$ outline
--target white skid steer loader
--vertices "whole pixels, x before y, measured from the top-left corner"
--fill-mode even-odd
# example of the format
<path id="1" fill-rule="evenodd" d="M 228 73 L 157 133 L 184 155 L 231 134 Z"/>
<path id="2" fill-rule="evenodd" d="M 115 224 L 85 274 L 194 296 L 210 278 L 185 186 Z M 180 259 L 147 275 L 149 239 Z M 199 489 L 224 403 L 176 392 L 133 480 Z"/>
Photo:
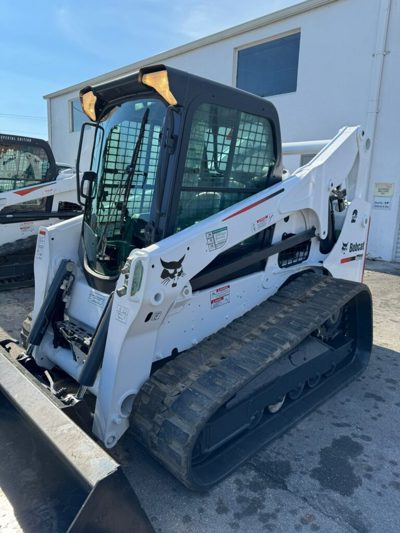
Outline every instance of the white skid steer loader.
<path id="1" fill-rule="evenodd" d="M 26 389 L 54 403 L 70 412 L 86 406 L 92 415 L 90 431 L 108 448 L 112 448 L 129 428 L 152 455 L 189 488 L 205 490 L 222 479 L 264 445 L 272 440 L 364 370 L 368 363 L 372 341 L 372 297 L 362 281 L 371 206 L 365 201 L 367 156 L 370 142 L 359 127 L 346 127 L 308 164 L 282 180 L 280 127 L 275 106 L 262 98 L 161 65 L 145 68 L 125 78 L 81 90 L 82 108 L 92 122 L 83 125 L 79 152 L 94 128 L 93 153 L 89 169 L 84 170 L 79 195 L 84 207 L 84 215 L 40 230 L 35 257 L 35 301 L 26 353 L 15 362 L 5 348 L 0 359 L 0 387 L 42 432 L 46 423 L 38 414 L 39 398 L 32 406 Z M 54 430 L 46 433 L 76 470 L 91 457 L 89 447 L 80 453 L 77 440 L 70 442 Z M 83 509 L 80 515 L 81 524 L 95 519 Z M 53 427 L 62 424 L 60 411 L 54 406 L 58 418 Z M 107 472 L 97 473 L 105 484 Z M 91 499 L 96 499 L 92 483 Z"/>
<path id="2" fill-rule="evenodd" d="M 71 169 L 60 172 L 48 143 L 40 139 L 4 134 L 0 134 L 0 290 L 29 286 L 33 284 L 33 263 L 37 234 L 40 226 L 52 224 L 81 214 L 81 207 L 77 201 L 75 172 Z"/>

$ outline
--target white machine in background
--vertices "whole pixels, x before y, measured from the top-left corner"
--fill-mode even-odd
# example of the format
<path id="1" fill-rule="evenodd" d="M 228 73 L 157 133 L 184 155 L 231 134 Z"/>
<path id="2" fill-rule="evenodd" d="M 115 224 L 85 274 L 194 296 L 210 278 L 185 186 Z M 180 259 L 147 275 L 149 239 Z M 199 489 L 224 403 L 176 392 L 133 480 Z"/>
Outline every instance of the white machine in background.
<path id="1" fill-rule="evenodd" d="M 0 290 L 26 286 L 33 283 L 33 259 L 38 229 L 43 225 L 47 226 L 79 214 L 82 208 L 77 204 L 76 175 L 72 169 L 59 170 L 50 147 L 47 142 L 40 139 L 12 135 L 0 134 Z"/>

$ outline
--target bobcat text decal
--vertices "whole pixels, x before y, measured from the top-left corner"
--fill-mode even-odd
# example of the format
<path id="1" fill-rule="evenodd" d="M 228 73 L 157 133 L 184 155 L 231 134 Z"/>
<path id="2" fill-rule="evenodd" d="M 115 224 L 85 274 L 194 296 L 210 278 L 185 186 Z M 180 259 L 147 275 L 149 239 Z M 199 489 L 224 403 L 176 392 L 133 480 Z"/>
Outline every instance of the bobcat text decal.
<path id="1" fill-rule="evenodd" d="M 160 261 L 163 267 L 161 274 L 162 283 L 166 285 L 172 281 L 172 287 L 176 287 L 177 285 L 178 278 L 184 276 L 183 268 L 182 264 L 185 257 L 185 254 L 180 260 L 176 261 L 172 261 L 168 262 L 163 260 L 160 257 Z"/>
<path id="2" fill-rule="evenodd" d="M 360 243 L 354 242 L 356 243 L 344 243 L 343 241 L 342 246 L 342 251 L 344 252 L 348 251 L 350 253 L 354 252 L 363 251 L 365 247 L 365 242 Z"/>
<path id="3" fill-rule="evenodd" d="M 344 253 L 348 251 L 349 253 L 360 252 L 364 251 L 365 247 L 365 242 L 358 243 L 356 242 L 354 243 L 342 243 L 342 252 Z M 342 258 L 340 261 L 342 264 L 345 263 L 356 260 L 359 260 L 363 258 L 363 253 L 359 254 Z"/>
<path id="4" fill-rule="evenodd" d="M 350 243 L 349 250 L 349 252 L 363 251 L 365 246 L 365 242 L 361 242 L 363 243 Z"/>

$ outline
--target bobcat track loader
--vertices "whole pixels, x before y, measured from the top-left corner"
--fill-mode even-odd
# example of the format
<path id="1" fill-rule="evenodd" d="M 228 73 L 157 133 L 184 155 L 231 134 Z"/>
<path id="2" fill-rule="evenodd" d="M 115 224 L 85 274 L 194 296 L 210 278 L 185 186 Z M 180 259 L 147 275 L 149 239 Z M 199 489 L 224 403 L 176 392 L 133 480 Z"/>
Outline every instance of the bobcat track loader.
<path id="1" fill-rule="evenodd" d="M 0 134 L 0 290 L 29 286 L 33 284 L 33 263 L 37 234 L 40 226 L 53 224 L 59 221 L 80 214 L 81 209 L 76 200 L 76 180 L 74 172 L 70 169 L 60 172 L 48 143 L 40 139 L 12 135 Z"/>
<path id="2" fill-rule="evenodd" d="M 359 127 L 346 127 L 308 164 L 282 180 L 280 126 L 275 107 L 265 99 L 161 65 L 142 69 L 134 75 L 80 91 L 83 110 L 92 121 L 83 125 L 79 152 L 94 135 L 92 157 L 83 175 L 79 193 L 84 215 L 40 230 L 35 255 L 35 300 L 26 353 L 16 361 L 4 348 L 0 360 L 0 384 L 5 394 L 15 403 L 77 469 L 90 458 L 90 445 L 80 450 L 77 427 L 57 407 L 72 412 L 87 409 L 92 414 L 89 431 L 107 448 L 113 447 L 128 429 L 158 461 L 190 489 L 203 490 L 220 481 L 264 445 L 282 433 L 363 371 L 368 364 L 372 340 L 372 298 L 362 279 L 371 207 L 365 200 L 367 155 L 371 143 Z M 73 425 L 77 439 L 71 440 L 57 430 L 59 424 Z M 49 413 L 44 420 L 37 407 L 45 403 Z M 91 499 L 96 498 L 96 483 L 90 483 Z M 95 444 L 94 459 L 104 452 Z M 106 470 L 96 474 L 106 483 Z"/>

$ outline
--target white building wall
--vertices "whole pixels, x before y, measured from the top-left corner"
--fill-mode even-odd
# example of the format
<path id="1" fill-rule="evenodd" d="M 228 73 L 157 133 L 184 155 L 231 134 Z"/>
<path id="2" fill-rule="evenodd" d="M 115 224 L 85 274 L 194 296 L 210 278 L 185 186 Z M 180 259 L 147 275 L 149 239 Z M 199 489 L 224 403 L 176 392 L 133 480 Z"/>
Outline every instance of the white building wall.
<path id="1" fill-rule="evenodd" d="M 52 147 L 56 161 L 60 161 L 74 166 L 76 162 L 76 155 L 80 136 L 80 132 L 72 132 L 71 127 L 70 106 L 69 101 L 79 96 L 79 90 L 49 99 L 48 111 L 49 119 L 49 141 Z"/>
<path id="2" fill-rule="evenodd" d="M 400 255 L 395 256 L 396 242 L 400 237 L 400 100 L 400 0 L 392 0 L 392 6 L 390 16 L 385 58 L 375 136 L 373 155 L 371 165 L 371 175 L 369 193 L 369 199 L 373 205 L 368 251 L 370 256 L 383 258 L 387 260 L 396 259 L 400 262 Z M 383 199 L 374 195 L 375 183 L 393 183 L 393 196 L 388 198 L 390 205 L 388 209 L 374 207 L 374 201 Z"/>
<path id="3" fill-rule="evenodd" d="M 164 63 L 230 85 L 236 85 L 236 65 L 238 49 L 300 30 L 301 34 L 297 88 L 296 92 L 269 97 L 279 111 L 283 141 L 299 141 L 331 138 L 343 125 L 367 124 L 369 89 L 379 16 L 379 0 L 338 0 L 331 3 L 242 34 L 227 38 L 191 51 L 167 58 Z M 373 150 L 371 181 L 399 181 L 400 151 L 396 146 L 399 142 L 399 94 L 400 72 L 394 65 L 399 65 L 400 43 L 398 39 L 400 28 L 399 0 L 392 0 L 392 12 L 388 45 L 390 52 L 386 57 L 381 96 L 382 102 L 377 124 L 376 137 Z M 70 133 L 68 101 L 77 96 L 77 91 L 51 98 L 51 143 L 57 159 L 74 163 L 80 133 Z M 397 183 L 391 209 L 384 212 L 374 209 L 369 249 L 369 254 L 389 260 L 393 258 L 399 198 L 399 187 Z M 289 166 L 293 171 L 293 158 Z M 373 196 L 373 185 L 369 194 Z"/>

